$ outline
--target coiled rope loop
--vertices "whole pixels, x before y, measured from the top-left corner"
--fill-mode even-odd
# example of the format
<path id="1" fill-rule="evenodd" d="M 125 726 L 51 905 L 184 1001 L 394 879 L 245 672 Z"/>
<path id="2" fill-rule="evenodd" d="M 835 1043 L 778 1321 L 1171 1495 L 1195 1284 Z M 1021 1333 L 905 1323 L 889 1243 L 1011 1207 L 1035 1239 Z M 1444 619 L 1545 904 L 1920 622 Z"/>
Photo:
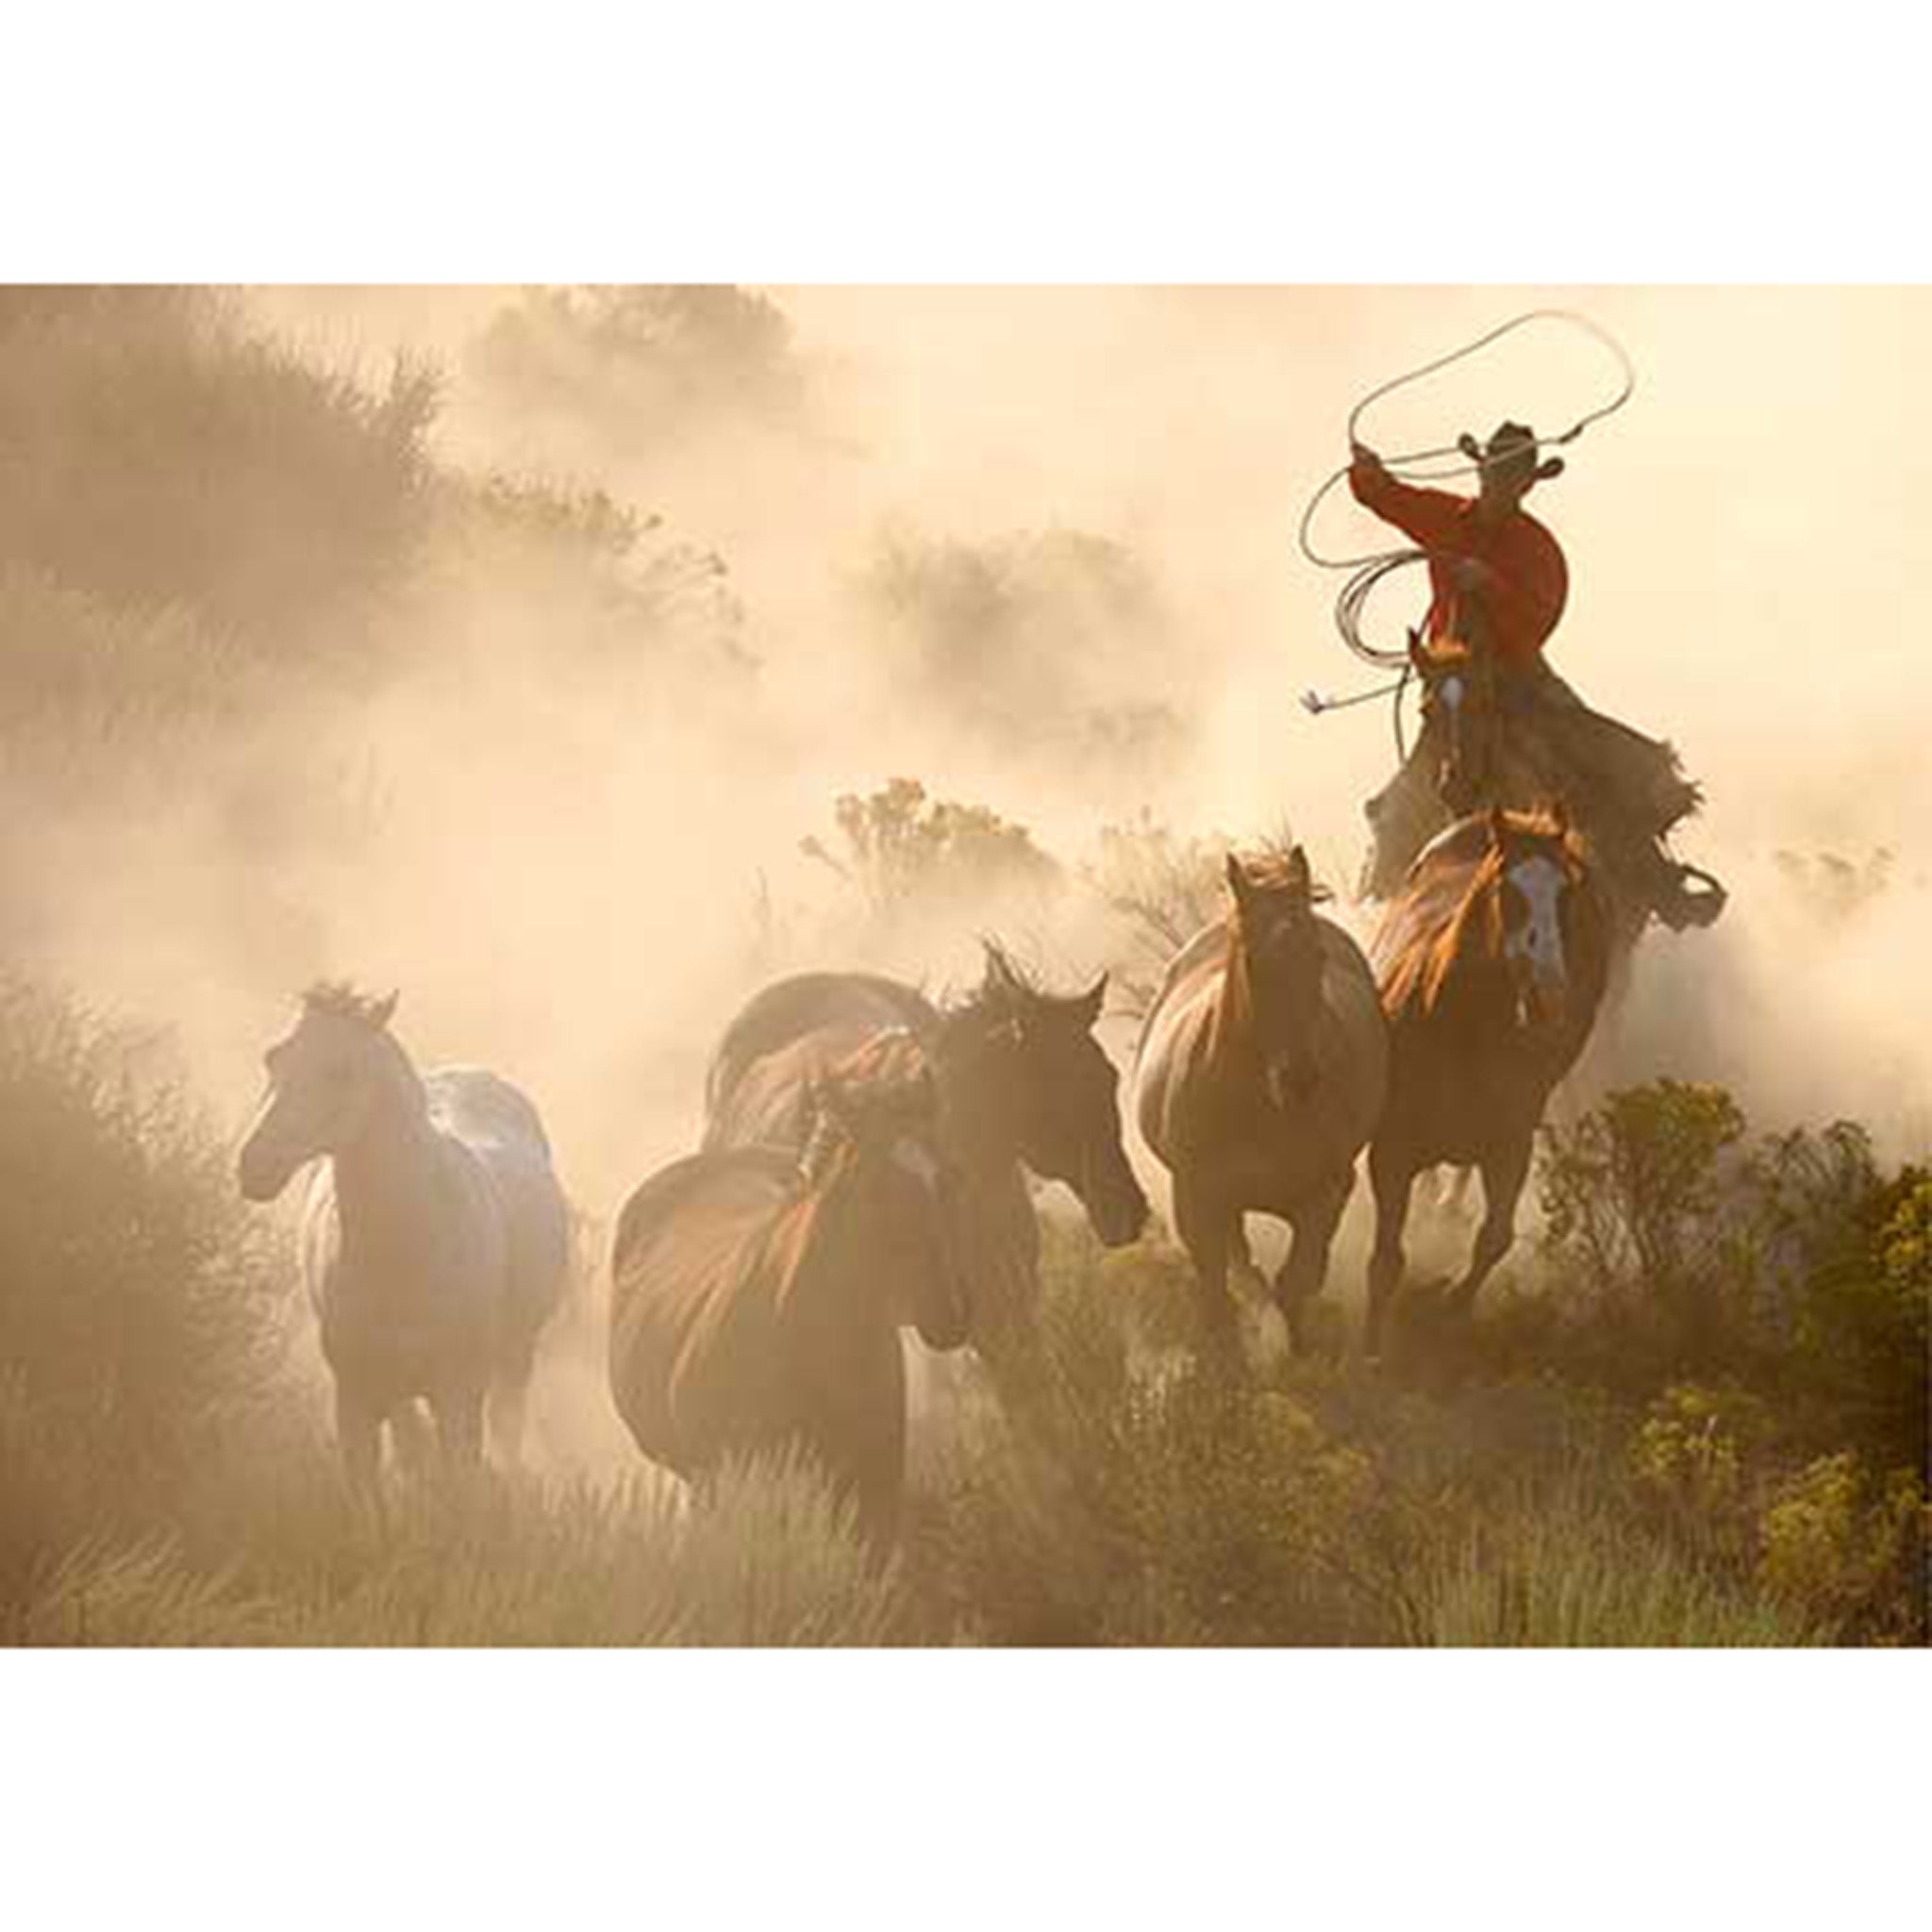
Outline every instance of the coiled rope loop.
<path id="1" fill-rule="evenodd" d="M 1629 400 L 1637 385 L 1634 366 L 1618 340 L 1580 312 L 1558 308 L 1538 308 L 1518 315 L 1450 353 L 1396 376 L 1370 391 L 1351 409 L 1346 429 L 1352 450 L 1359 441 L 1359 422 L 1372 406 L 1396 390 L 1437 374 L 1535 322 L 1552 322 L 1576 328 L 1601 343 L 1615 358 L 1620 371 L 1619 388 L 1609 400 L 1586 413 L 1559 435 L 1535 439 L 1537 452 L 1572 443 L 1591 425 L 1617 411 Z M 1298 528 L 1298 543 L 1303 555 L 1316 567 L 1352 573 L 1336 598 L 1335 622 L 1344 643 L 1357 658 L 1380 669 L 1408 669 L 1407 654 L 1369 645 L 1361 632 L 1361 615 L 1372 592 L 1391 574 L 1429 558 L 1427 550 L 1410 547 L 1343 558 L 1325 557 L 1313 547 L 1309 533 L 1315 515 L 1330 491 L 1348 476 L 1352 465 L 1344 464 L 1324 481 L 1308 501 Z M 1521 461 L 1522 444 L 1513 445 L 1507 456 L 1471 458 L 1460 443 L 1382 458 L 1384 469 L 1407 481 L 1431 483 L 1479 473 L 1492 461 Z M 1309 703 L 1312 693 L 1304 701 L 1312 711 L 1336 708 L 1328 702 Z"/>

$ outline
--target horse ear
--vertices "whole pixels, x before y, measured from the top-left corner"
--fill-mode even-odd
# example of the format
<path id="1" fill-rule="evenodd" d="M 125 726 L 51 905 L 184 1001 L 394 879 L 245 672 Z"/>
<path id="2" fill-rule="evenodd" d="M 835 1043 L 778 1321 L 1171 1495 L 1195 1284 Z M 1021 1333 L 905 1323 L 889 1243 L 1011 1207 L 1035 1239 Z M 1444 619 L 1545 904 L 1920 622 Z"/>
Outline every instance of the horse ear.
<path id="1" fill-rule="evenodd" d="M 1239 858 L 1232 851 L 1225 857 L 1225 875 L 1228 886 L 1238 906 L 1246 904 L 1250 894 L 1250 883 Z"/>
<path id="2" fill-rule="evenodd" d="M 1291 889 L 1303 897 L 1311 896 L 1313 886 L 1311 870 L 1304 847 L 1297 843 L 1291 847 L 1287 862 L 1288 879 Z"/>
<path id="3" fill-rule="evenodd" d="M 1490 844 L 1496 850 L 1502 850 L 1506 842 L 1507 825 L 1502 806 L 1491 806 L 1486 815 Z"/>
<path id="4" fill-rule="evenodd" d="M 369 1010 L 370 1020 L 377 1030 L 387 1029 L 395 1012 L 399 998 L 399 989 L 391 991 L 387 996 L 373 1004 Z"/>
<path id="5" fill-rule="evenodd" d="M 1565 839 L 1573 827 L 1567 802 L 1561 795 L 1553 799 L 1547 808 L 1547 814 L 1557 839 Z"/>

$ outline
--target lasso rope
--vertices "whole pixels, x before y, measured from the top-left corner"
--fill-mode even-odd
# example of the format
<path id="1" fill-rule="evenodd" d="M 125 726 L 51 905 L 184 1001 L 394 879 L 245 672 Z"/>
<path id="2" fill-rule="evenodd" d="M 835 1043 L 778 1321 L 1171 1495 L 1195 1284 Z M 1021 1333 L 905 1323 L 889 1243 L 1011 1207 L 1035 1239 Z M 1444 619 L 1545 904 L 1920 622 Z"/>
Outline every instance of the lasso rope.
<path id="1" fill-rule="evenodd" d="M 1352 573 L 1337 596 L 1334 620 L 1345 644 L 1357 658 L 1378 668 L 1408 671 L 1407 654 L 1371 646 L 1361 635 L 1361 614 L 1373 591 L 1390 574 L 1429 558 L 1429 551 L 1409 547 L 1346 558 L 1327 558 L 1314 549 L 1308 534 L 1316 512 L 1331 490 L 1350 475 L 1352 461 L 1331 474 L 1310 497 L 1298 528 L 1298 544 L 1305 558 L 1319 568 Z M 1349 413 L 1347 432 L 1352 449 L 1359 443 L 1359 421 L 1372 406 L 1398 389 L 1433 375 L 1532 323 L 1545 320 L 1572 325 L 1601 342 L 1616 358 L 1622 375 L 1619 389 L 1611 399 L 1582 416 L 1560 435 L 1534 439 L 1536 452 L 1574 442 L 1589 426 L 1620 409 L 1636 391 L 1636 373 L 1627 353 L 1606 329 L 1574 310 L 1544 308 L 1523 312 L 1452 352 L 1384 382 L 1359 399 Z M 1524 445 L 1517 441 L 1505 452 L 1471 458 L 1460 443 L 1382 458 L 1383 467 L 1391 475 L 1412 482 L 1435 482 L 1480 473 L 1494 462 L 1521 462 Z M 1393 691 L 1398 755 L 1404 746 L 1399 709 L 1407 675 L 1395 686 L 1338 702 L 1309 691 L 1302 701 L 1315 714 Z M 1440 464 L 1445 458 L 1457 459 L 1448 467 L 1418 467 Z"/>

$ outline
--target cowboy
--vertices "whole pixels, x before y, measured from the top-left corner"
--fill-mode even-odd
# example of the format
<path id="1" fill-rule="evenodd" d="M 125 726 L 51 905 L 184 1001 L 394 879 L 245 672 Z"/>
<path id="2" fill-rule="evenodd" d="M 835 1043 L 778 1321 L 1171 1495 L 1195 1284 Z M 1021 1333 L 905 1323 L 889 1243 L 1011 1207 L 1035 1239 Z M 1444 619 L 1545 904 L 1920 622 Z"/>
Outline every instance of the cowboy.
<path id="1" fill-rule="evenodd" d="M 1562 474 L 1561 458 L 1539 460 L 1537 438 L 1528 426 L 1506 420 L 1484 448 L 1465 434 L 1459 447 L 1480 465 L 1480 489 L 1474 500 L 1404 483 L 1391 475 L 1373 451 L 1358 443 L 1353 447 L 1349 482 L 1356 500 L 1411 538 L 1427 555 L 1433 595 L 1424 632 L 1429 641 L 1452 638 L 1491 649 L 1500 669 L 1533 674 L 1541 667 L 1543 647 L 1560 619 L 1567 600 L 1568 570 L 1562 549 L 1550 530 L 1521 508 L 1535 484 Z"/>
<path id="2" fill-rule="evenodd" d="M 1559 542 L 1522 504 L 1536 484 L 1562 474 L 1560 458 L 1542 458 L 1533 428 L 1505 420 L 1484 445 L 1466 433 L 1457 444 L 1477 467 L 1481 482 L 1474 499 L 1407 484 L 1392 475 L 1371 448 L 1355 443 L 1348 480 L 1357 501 L 1402 531 L 1426 554 L 1433 595 L 1422 631 L 1411 639 L 1412 654 L 1446 644 L 1468 654 L 1474 674 L 1491 679 L 1495 711 L 1507 720 L 1533 722 L 1557 752 L 1564 792 L 1574 792 L 1579 818 L 1667 924 L 1707 924 L 1720 903 L 1687 891 L 1688 870 L 1670 858 L 1659 841 L 1671 824 L 1696 807 L 1698 791 L 1682 778 L 1669 749 L 1590 709 L 1548 665 L 1543 652 L 1568 603 L 1568 567 Z M 1446 821 L 1445 808 L 1471 809 L 1483 799 L 1443 799 L 1438 791 L 1438 751 L 1420 742 L 1394 779 L 1367 808 L 1377 840 L 1370 888 L 1381 896 L 1394 890 L 1421 845 Z"/>

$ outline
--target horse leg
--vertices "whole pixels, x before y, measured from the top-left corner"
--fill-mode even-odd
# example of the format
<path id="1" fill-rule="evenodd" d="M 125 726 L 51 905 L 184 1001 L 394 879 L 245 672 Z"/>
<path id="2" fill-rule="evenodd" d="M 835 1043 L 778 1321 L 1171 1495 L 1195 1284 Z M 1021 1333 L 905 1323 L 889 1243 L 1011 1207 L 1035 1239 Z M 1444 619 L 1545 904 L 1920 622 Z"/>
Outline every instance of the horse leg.
<path id="1" fill-rule="evenodd" d="M 520 1471 L 529 1386 L 533 1371 L 534 1342 L 507 1351 L 494 1373 L 488 1399 L 489 1438 L 495 1462 L 505 1471 Z"/>
<path id="2" fill-rule="evenodd" d="M 1293 1235 L 1290 1250 L 1274 1281 L 1274 1299 L 1288 1327 L 1291 1341 L 1298 1354 L 1304 1347 L 1307 1307 L 1322 1291 L 1325 1283 L 1334 1237 L 1354 1189 L 1355 1177 L 1352 1166 L 1290 1216 Z"/>
<path id="3" fill-rule="evenodd" d="M 1238 1327 L 1227 1287 L 1229 1260 L 1239 1220 L 1222 1203 L 1204 1199 L 1196 1186 L 1176 1174 L 1174 1189 L 1174 1209 L 1176 1233 L 1194 1268 L 1197 1307 L 1207 1353 L 1224 1357 L 1237 1352 Z"/>
<path id="4" fill-rule="evenodd" d="M 1403 1237 L 1416 1174 L 1415 1167 L 1376 1143 L 1371 1147 L 1369 1168 L 1376 1216 L 1374 1244 L 1368 1270 L 1368 1295 L 1364 1349 L 1372 1357 L 1380 1354 L 1388 1305 L 1400 1287 L 1405 1268 Z"/>
<path id="5" fill-rule="evenodd" d="M 481 1467 L 485 1398 L 484 1387 L 467 1385 L 441 1390 L 431 1399 L 444 1467 L 451 1472 L 467 1474 Z"/>
<path id="6" fill-rule="evenodd" d="M 426 1472 L 432 1458 L 433 1440 L 431 1428 L 419 1402 L 413 1398 L 407 1398 L 390 1409 L 387 1419 L 398 1466 L 410 1478 L 420 1477 Z"/>
<path id="7" fill-rule="evenodd" d="M 1245 1215 L 1236 1212 L 1231 1218 L 1228 1244 L 1228 1275 L 1230 1282 L 1241 1282 L 1244 1292 L 1251 1292 L 1257 1297 L 1267 1292 L 1269 1284 L 1266 1276 L 1255 1261 L 1247 1237 Z"/>
<path id="8" fill-rule="evenodd" d="M 1532 1141 L 1524 1135 L 1480 1163 L 1486 1212 L 1464 1273 L 1452 1288 L 1446 1300 L 1449 1310 L 1460 1320 L 1471 1316 L 1478 1291 L 1513 1244 L 1515 1212 L 1528 1173 Z"/>
<path id="9" fill-rule="evenodd" d="M 379 1525 L 384 1518 L 380 1469 L 382 1413 L 377 1406 L 338 1380 L 335 1406 L 338 1442 L 351 1496 L 358 1505 L 370 1508 Z"/>

